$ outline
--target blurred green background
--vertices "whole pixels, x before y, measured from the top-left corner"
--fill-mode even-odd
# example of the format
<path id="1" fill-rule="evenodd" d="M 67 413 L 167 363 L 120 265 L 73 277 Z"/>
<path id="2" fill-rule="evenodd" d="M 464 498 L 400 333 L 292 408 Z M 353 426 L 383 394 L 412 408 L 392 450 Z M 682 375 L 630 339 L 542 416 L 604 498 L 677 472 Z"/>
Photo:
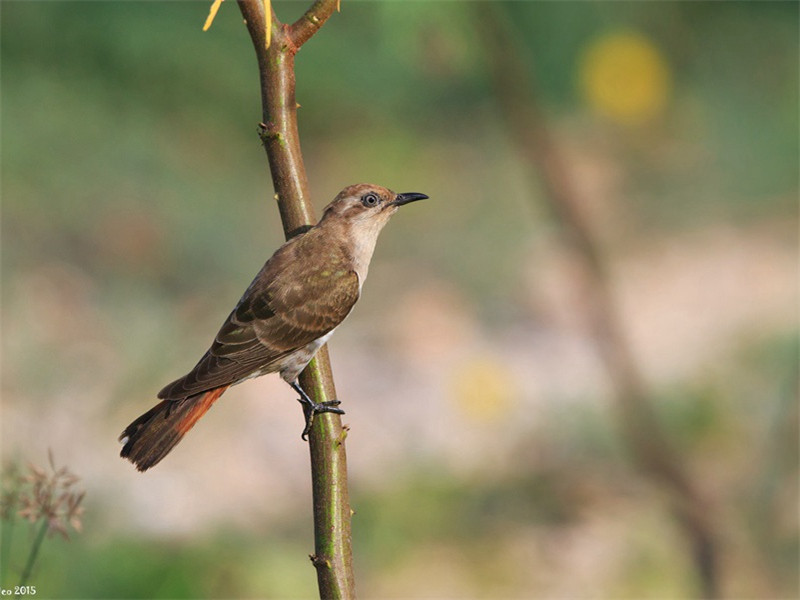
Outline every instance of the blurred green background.
<path id="1" fill-rule="evenodd" d="M 125 425 L 154 403 L 157 390 L 192 367 L 255 272 L 283 239 L 256 127 L 261 115 L 255 57 L 235 2 L 225 2 L 209 32 L 200 32 L 211 2 L 5 2 L 0 3 L 2 111 L 2 450 L 4 462 L 46 464 L 47 449 L 79 476 L 87 494 L 82 534 L 46 542 L 32 581 L 44 598 L 298 598 L 316 595 L 307 451 L 299 436 L 303 420 L 289 388 L 273 375 L 234 388 L 163 463 L 143 476 L 119 458 L 116 437 Z M 338 391 L 346 409 L 357 589 L 362 597 L 690 597 L 697 593 L 689 552 L 662 492 L 641 476 L 619 434 L 607 378 L 584 328 L 584 300 L 571 275 L 575 267 L 545 206 L 532 166 L 516 151 L 499 111 L 472 2 L 356 2 L 347 0 L 296 58 L 302 142 L 317 212 L 344 186 L 363 180 L 432 197 L 397 214 L 381 238 L 360 306 L 330 343 Z M 724 593 L 730 597 L 798 597 L 798 351 L 797 345 L 798 5 L 792 2 L 492 2 L 510 21 L 539 102 L 607 260 L 624 326 L 662 423 L 715 505 Z M 6 563 L 13 584 L 31 539 L 19 524 Z M 282 21 L 297 19 L 308 2 L 275 3 Z"/>

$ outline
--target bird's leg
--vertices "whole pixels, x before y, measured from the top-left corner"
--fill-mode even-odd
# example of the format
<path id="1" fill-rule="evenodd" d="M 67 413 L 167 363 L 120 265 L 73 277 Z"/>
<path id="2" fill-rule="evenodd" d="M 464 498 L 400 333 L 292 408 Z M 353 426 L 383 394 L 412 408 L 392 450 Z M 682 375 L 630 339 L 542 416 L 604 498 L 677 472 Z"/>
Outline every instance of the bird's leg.
<path id="1" fill-rule="evenodd" d="M 290 386 L 301 396 L 298 400 L 303 406 L 305 418 L 305 427 L 301 435 L 302 440 L 306 440 L 311 428 L 313 424 L 314 418 L 317 413 L 331 412 L 337 414 L 345 414 L 343 410 L 337 407 L 341 402 L 337 400 L 327 401 L 319 403 L 314 402 L 305 392 L 300 386 L 296 379 L 294 382 L 290 382 Z"/>

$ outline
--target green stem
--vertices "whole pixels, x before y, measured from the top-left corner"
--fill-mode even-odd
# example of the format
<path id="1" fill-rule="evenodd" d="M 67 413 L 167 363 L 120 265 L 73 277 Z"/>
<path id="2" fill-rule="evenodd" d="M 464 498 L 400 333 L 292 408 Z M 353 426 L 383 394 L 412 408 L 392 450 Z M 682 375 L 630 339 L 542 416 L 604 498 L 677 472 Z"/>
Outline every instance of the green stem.
<path id="1" fill-rule="evenodd" d="M 47 519 L 44 519 L 41 525 L 34 541 L 20 580 L 19 587 L 25 586 L 30 576 L 41 546 L 48 529 L 48 523 Z M 18 593 L 15 596 L 15 600 L 21 597 Z"/>
<path id="2" fill-rule="evenodd" d="M 262 104 L 262 120 L 260 136 L 267 154 L 280 214 L 287 238 L 300 233 L 316 222 L 311 203 L 306 173 L 301 151 L 297 123 L 294 62 L 296 52 L 325 22 L 336 8 L 337 0 L 317 0 L 295 24 L 285 27 L 273 12 L 271 46 L 265 49 L 264 13 L 262 0 L 237 0 L 255 48 L 261 82 Z M 352 564 L 351 533 L 351 512 L 348 495 L 345 444 L 346 434 L 338 414 L 324 413 L 316 417 L 309 435 L 309 447 L 311 460 L 315 537 L 315 551 L 311 558 L 316 569 L 320 597 L 326 599 L 355 598 L 355 588 Z M 299 377 L 300 385 L 318 403 L 337 398 L 326 346 L 323 346 Z"/>
<path id="3" fill-rule="evenodd" d="M 15 521 L 12 514 L 8 520 L 4 525 L 2 532 L 2 546 L 0 549 L 0 587 L 4 587 L 7 581 L 8 566 L 10 562 L 10 556 L 11 546 Z"/>
<path id="4" fill-rule="evenodd" d="M 346 430 L 342 426 L 339 416 L 331 413 L 318 414 L 319 423 L 315 423 L 309 436 L 309 445 L 312 469 L 312 489 L 314 510 L 315 552 L 310 558 L 317 571 L 320 598 L 329 599 L 355 598 L 355 587 L 352 563 L 351 514 L 347 481 L 347 469 L 345 447 Z M 327 350 L 324 345 L 300 377 L 305 387 L 314 391 L 314 396 L 327 400 L 336 398 Z"/>

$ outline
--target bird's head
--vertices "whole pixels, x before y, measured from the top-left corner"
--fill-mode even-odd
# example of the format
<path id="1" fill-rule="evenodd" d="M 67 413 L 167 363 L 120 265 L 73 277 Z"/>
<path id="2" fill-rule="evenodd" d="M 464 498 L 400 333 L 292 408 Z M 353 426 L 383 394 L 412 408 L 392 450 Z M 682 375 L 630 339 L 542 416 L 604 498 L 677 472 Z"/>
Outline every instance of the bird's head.
<path id="1" fill-rule="evenodd" d="M 377 227 L 379 231 L 396 211 L 398 207 L 418 200 L 427 199 L 427 195 L 419 193 L 404 193 L 398 194 L 386 188 L 371 184 L 357 184 L 348 187 L 341 191 L 331 203 L 324 209 L 323 220 L 330 219 L 343 220 L 353 225 L 360 226 Z"/>
<path id="2" fill-rule="evenodd" d="M 370 184 L 357 184 L 346 188 L 326 207 L 321 222 L 314 228 L 318 233 L 334 231 L 329 239 L 337 239 L 349 247 L 349 253 L 353 261 L 353 268 L 358 274 L 360 285 L 365 279 L 379 233 L 399 206 L 429 197 L 423 193 L 406 193 L 398 194 L 388 189 Z"/>

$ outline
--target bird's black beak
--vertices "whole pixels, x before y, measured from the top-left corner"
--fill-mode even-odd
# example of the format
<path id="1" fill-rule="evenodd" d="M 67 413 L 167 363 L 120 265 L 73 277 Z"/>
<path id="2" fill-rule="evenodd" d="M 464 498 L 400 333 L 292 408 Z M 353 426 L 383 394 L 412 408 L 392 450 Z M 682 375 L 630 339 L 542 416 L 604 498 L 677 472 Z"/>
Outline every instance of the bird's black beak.
<path id="1" fill-rule="evenodd" d="M 412 202 L 430 198 L 426 195 L 421 193 L 415 193 L 402 193 L 397 195 L 397 197 L 390 203 L 396 206 L 400 206 Z"/>

